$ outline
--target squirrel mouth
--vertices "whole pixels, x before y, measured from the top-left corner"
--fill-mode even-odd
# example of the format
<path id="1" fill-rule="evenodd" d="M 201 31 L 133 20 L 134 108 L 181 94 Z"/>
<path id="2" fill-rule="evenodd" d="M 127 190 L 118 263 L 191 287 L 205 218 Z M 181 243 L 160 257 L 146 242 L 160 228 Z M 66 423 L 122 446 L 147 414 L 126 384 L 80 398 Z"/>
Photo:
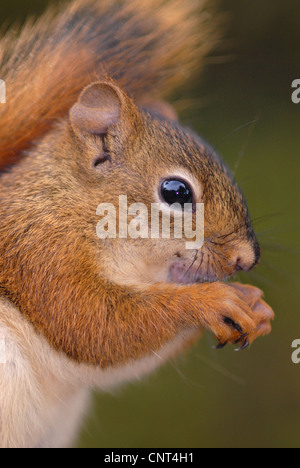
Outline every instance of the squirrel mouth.
<path id="1" fill-rule="evenodd" d="M 168 275 L 169 281 L 174 283 L 181 284 L 189 284 L 210 282 L 214 282 L 220 280 L 224 280 L 231 275 L 224 274 L 219 271 L 214 270 L 213 266 L 208 264 L 204 264 L 199 261 L 197 266 L 195 263 L 190 265 L 186 265 L 186 263 L 178 261 L 180 262 L 175 262 L 170 266 Z"/>

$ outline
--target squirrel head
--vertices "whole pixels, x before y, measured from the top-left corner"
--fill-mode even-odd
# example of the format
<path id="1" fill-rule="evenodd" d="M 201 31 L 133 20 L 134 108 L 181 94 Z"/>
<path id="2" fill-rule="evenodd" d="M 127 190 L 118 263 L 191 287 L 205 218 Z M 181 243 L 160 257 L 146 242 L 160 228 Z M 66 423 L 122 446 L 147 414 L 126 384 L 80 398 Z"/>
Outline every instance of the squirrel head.
<path id="1" fill-rule="evenodd" d="M 105 216 L 107 228 L 112 227 L 112 236 L 101 240 L 97 239 L 96 231 L 97 219 L 94 223 L 93 243 L 105 247 L 105 255 L 101 270 L 109 280 L 124 284 L 136 286 L 163 281 L 189 283 L 220 280 L 233 275 L 240 270 L 248 271 L 256 265 L 260 258 L 260 249 L 253 230 L 245 200 L 230 174 L 217 155 L 205 142 L 192 132 L 179 124 L 171 107 L 161 102 L 147 102 L 139 109 L 129 96 L 111 80 L 94 83 L 86 87 L 70 112 L 70 123 L 66 137 L 64 155 L 69 154 L 67 158 L 72 165 L 74 177 L 80 172 L 83 192 L 82 199 L 87 198 L 88 205 L 85 210 L 94 218 L 98 205 L 103 207 L 98 212 Z M 182 236 L 175 236 L 174 231 L 176 211 L 172 207 L 175 202 L 182 216 L 183 203 L 190 203 L 194 208 L 198 204 L 204 204 L 204 243 L 198 248 L 187 248 L 187 239 L 182 225 Z M 155 238 L 151 229 L 152 209 L 159 203 L 163 213 L 170 216 L 170 236 Z M 127 209 L 126 227 L 121 228 L 120 213 Z M 137 228 L 131 236 L 126 228 L 130 223 Z M 196 233 L 196 214 L 194 209 L 192 224 Z M 120 201 L 127 204 L 121 208 Z M 163 214 L 159 217 L 161 224 Z"/>
<path id="2" fill-rule="evenodd" d="M 117 295 L 158 283 L 186 284 L 219 280 L 236 273 L 238 269 L 249 270 L 259 261 L 260 250 L 252 228 L 245 200 L 225 167 L 211 148 L 192 132 L 180 126 L 171 108 L 163 103 L 153 103 L 140 109 L 114 81 L 95 82 L 85 88 L 66 119 L 62 120 L 53 131 L 49 132 L 27 155 L 1 175 L 0 200 L 0 292 L 11 300 L 48 339 L 53 346 L 77 361 L 98 364 L 107 343 L 99 342 L 99 327 L 106 335 L 107 300 L 112 308 Z M 182 209 L 187 203 L 192 227 L 197 238 L 197 205 L 204 207 L 204 220 L 203 245 L 193 244 L 191 250 L 186 243 L 194 240 L 183 228 L 180 232 L 170 229 L 170 237 L 145 235 L 145 220 L 151 222 L 151 209 L 153 204 L 162 206 L 159 221 L 165 213 L 170 215 L 170 227 L 175 226 L 176 211 L 182 216 Z M 117 232 L 113 236 L 101 233 L 102 220 Z M 127 219 L 120 216 L 120 196 L 126 200 Z M 118 358 L 109 357 L 102 367 L 118 363 Z"/>

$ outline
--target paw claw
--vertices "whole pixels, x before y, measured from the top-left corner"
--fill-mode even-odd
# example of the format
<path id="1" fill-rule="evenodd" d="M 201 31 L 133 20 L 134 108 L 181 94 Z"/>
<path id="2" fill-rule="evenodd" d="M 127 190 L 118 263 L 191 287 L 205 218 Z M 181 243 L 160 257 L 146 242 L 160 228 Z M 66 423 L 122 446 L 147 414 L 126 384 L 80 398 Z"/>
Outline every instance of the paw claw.
<path id="1" fill-rule="evenodd" d="M 231 286 L 220 283 L 214 283 L 215 290 L 216 294 L 215 307 L 211 309 L 211 317 L 206 318 L 206 325 L 212 332 L 218 341 L 216 349 L 222 349 L 226 344 L 233 343 L 239 346 L 239 351 L 247 348 L 257 337 L 267 335 L 271 330 L 271 325 L 270 321 L 274 318 L 274 314 L 271 308 L 263 301 L 262 297 L 263 293 L 257 288 L 247 285 L 233 284 Z"/>
<path id="2" fill-rule="evenodd" d="M 248 340 L 246 339 L 245 339 L 240 347 L 241 348 L 236 349 L 236 351 L 241 351 L 249 347 L 250 344 Z"/>
<path id="3" fill-rule="evenodd" d="M 224 323 L 228 325 L 231 328 L 237 331 L 242 334 L 243 333 L 243 329 L 242 328 L 239 324 L 235 322 L 230 318 L 228 317 L 224 317 Z"/>
<path id="4" fill-rule="evenodd" d="M 218 345 L 217 345 L 213 348 L 219 350 L 224 348 L 228 343 L 228 341 L 226 341 L 223 343 L 219 342 Z"/>

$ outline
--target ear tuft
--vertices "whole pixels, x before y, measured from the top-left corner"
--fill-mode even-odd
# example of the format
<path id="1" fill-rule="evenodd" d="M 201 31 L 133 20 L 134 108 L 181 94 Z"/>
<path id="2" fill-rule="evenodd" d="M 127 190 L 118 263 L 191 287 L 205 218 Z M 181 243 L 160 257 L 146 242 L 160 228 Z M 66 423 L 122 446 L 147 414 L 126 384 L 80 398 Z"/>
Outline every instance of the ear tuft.
<path id="1" fill-rule="evenodd" d="M 80 138 L 90 134 L 95 135 L 105 135 L 113 125 L 115 125 L 120 121 L 123 102 L 122 101 L 127 97 L 123 91 L 115 85 L 109 82 L 95 82 L 85 88 L 81 94 L 77 102 L 72 108 L 70 112 L 70 119 L 73 130 Z"/>

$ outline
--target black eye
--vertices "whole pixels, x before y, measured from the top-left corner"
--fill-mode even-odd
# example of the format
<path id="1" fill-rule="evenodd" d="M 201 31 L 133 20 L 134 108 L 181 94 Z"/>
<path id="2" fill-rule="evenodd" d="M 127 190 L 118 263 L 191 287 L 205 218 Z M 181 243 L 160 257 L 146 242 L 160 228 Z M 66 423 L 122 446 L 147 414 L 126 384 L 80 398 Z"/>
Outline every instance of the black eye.
<path id="1" fill-rule="evenodd" d="M 185 182 L 181 180 L 175 179 L 167 179 L 162 182 L 160 190 L 163 201 L 170 205 L 177 203 L 179 203 L 183 209 L 185 203 L 193 204 L 193 192 L 189 185 Z"/>

